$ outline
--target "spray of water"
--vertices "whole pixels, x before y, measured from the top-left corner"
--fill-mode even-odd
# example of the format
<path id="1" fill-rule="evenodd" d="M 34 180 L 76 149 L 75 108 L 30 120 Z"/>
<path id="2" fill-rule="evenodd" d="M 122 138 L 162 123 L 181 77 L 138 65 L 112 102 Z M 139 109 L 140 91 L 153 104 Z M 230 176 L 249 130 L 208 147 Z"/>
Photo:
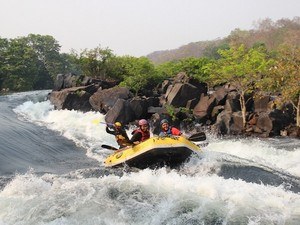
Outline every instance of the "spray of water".
<path id="1" fill-rule="evenodd" d="M 164 168 L 153 170 L 146 169 L 133 172 L 125 172 L 119 175 L 100 166 L 97 170 L 86 172 L 90 174 L 85 176 L 80 171 L 64 176 L 50 175 L 36 176 L 33 171 L 23 175 L 17 175 L 0 193 L 0 224 L 139 224 L 258 224 L 282 224 L 297 225 L 300 220 L 300 195 L 285 188 L 284 185 L 272 186 L 261 183 L 247 182 L 241 179 L 224 178 L 218 175 L 224 162 L 242 166 L 249 165 L 264 168 L 269 168 L 271 172 L 281 170 L 299 177 L 300 166 L 300 146 L 287 150 L 270 145 L 267 141 L 256 139 L 221 140 L 208 136 L 209 145 L 203 149 L 203 154 L 194 157 L 180 170 L 171 170 Z M 24 119 L 56 131 L 86 149 L 87 155 L 102 162 L 111 151 L 100 148 L 102 143 L 116 146 L 114 137 L 105 132 L 105 126 L 100 124 L 92 124 L 95 119 L 104 120 L 104 116 L 95 112 L 82 113 L 77 111 L 61 110 L 54 110 L 49 102 L 36 102 L 29 101 L 17 107 L 14 111 Z M 101 174 L 96 177 L 91 174 Z"/>

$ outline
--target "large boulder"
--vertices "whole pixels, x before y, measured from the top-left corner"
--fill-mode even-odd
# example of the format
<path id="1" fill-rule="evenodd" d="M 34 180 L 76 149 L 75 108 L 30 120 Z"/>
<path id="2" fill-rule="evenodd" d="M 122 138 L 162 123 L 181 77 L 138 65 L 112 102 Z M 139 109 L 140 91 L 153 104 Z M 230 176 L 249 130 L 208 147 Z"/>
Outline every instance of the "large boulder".
<path id="1" fill-rule="evenodd" d="M 103 89 L 107 89 L 113 87 L 117 85 L 117 82 L 114 82 L 106 81 L 82 75 L 78 76 L 78 75 L 71 73 L 67 73 L 69 74 L 58 74 L 54 83 L 54 86 L 53 91 L 59 91 L 63 89 L 74 87 L 88 86 L 92 84 L 93 84 L 99 88 Z"/>
<path id="2" fill-rule="evenodd" d="M 232 113 L 231 121 L 230 126 L 230 134 L 235 135 L 239 135 L 243 133 L 244 131 L 243 121 L 242 112 L 240 111 L 238 112 L 236 112 Z"/>
<path id="3" fill-rule="evenodd" d="M 54 84 L 53 91 L 61 91 L 59 90 L 63 89 L 64 81 L 64 75 L 62 74 L 58 74 L 55 81 L 54 80 Z"/>
<path id="4" fill-rule="evenodd" d="M 148 103 L 147 99 L 143 98 L 134 98 L 130 100 L 129 101 L 129 105 L 133 112 L 136 119 L 145 118 L 149 117 L 148 116 Z"/>
<path id="5" fill-rule="evenodd" d="M 196 106 L 195 102 L 198 102 L 200 98 L 201 93 L 207 94 L 207 85 L 208 84 L 199 82 L 198 80 L 188 76 L 186 73 L 182 72 L 175 76 L 173 82 L 169 80 L 165 80 L 162 85 L 162 93 L 166 93 L 165 94 L 161 99 L 161 103 L 162 105 L 166 104 L 171 105 L 175 107 L 186 107 L 190 108 Z"/>
<path id="6" fill-rule="evenodd" d="M 230 134 L 230 128 L 232 117 L 232 113 L 224 110 L 217 116 L 217 120 L 215 124 L 213 125 L 212 126 L 212 131 L 216 133 L 216 134 L 227 135 L 225 134 Z"/>
<path id="7" fill-rule="evenodd" d="M 246 129 L 249 131 L 253 131 L 253 133 L 256 133 L 263 137 L 276 136 L 280 135 L 282 130 L 284 130 L 291 122 L 289 115 L 287 115 L 280 110 L 273 110 L 269 112 L 260 112 L 259 114 L 255 114 L 255 115 L 256 116 L 249 120 L 248 125 L 250 128 Z"/>
<path id="8" fill-rule="evenodd" d="M 241 112 L 232 112 L 223 110 L 217 117 L 217 121 L 216 122 L 212 127 L 212 129 L 215 133 L 223 135 L 238 135 L 243 133 L 244 131 L 243 123 L 242 114 Z"/>
<path id="9" fill-rule="evenodd" d="M 236 112 L 241 111 L 241 107 L 239 99 L 239 95 L 235 92 L 230 92 L 227 96 L 227 98 L 225 104 L 224 110 L 230 112 Z"/>
<path id="10" fill-rule="evenodd" d="M 263 112 L 267 112 L 271 110 L 269 106 L 270 98 L 270 96 L 261 96 L 263 97 L 258 97 L 254 99 L 254 112 L 258 113 Z"/>
<path id="11" fill-rule="evenodd" d="M 121 99 L 117 99 L 116 103 L 110 108 L 105 116 L 105 121 L 109 123 L 113 123 L 117 121 L 121 122 L 122 124 L 126 124 L 134 120 L 135 120 L 135 114 L 131 107 L 130 106 L 130 101 L 128 100 Z"/>
<path id="12" fill-rule="evenodd" d="M 194 107 L 193 111 L 193 115 L 198 119 L 201 121 L 207 119 L 208 119 L 212 116 L 211 115 L 213 109 L 216 105 L 216 98 L 214 97 L 206 96 L 203 94 L 202 93 L 200 100 L 196 106 Z"/>
<path id="13" fill-rule="evenodd" d="M 119 99 L 127 100 L 128 99 L 133 97 L 133 95 L 129 90 L 128 88 L 122 87 L 117 87 L 117 86 L 112 88 L 101 90 L 103 89 L 100 89 L 90 97 L 89 101 L 91 105 L 94 110 L 99 111 L 103 113 L 107 113 L 115 104 L 118 100 Z"/>
<path id="14" fill-rule="evenodd" d="M 216 89 L 216 90 L 210 95 L 216 99 L 216 104 L 219 105 L 225 105 L 226 100 L 229 93 L 231 92 L 235 92 L 235 89 L 230 88 L 227 86 L 221 86 L 217 88 Z"/>
<path id="15" fill-rule="evenodd" d="M 151 115 L 155 113 L 155 112 L 150 113 L 149 108 L 155 108 L 156 104 L 157 106 L 158 99 L 154 100 L 156 99 L 151 97 L 149 98 L 136 97 L 125 100 L 123 99 L 118 99 L 112 108 L 107 112 L 106 117 L 105 117 L 107 122 L 112 122 L 119 121 L 124 123 L 128 123 L 133 121 L 136 120 L 144 118 L 146 119 L 150 118 Z"/>
<path id="16" fill-rule="evenodd" d="M 198 98 L 199 100 L 200 94 L 200 90 L 196 87 L 190 84 L 186 83 L 182 84 L 183 83 L 176 83 L 172 88 L 166 97 L 167 103 L 175 107 L 186 107 L 188 101 L 192 99 Z"/>
<path id="17" fill-rule="evenodd" d="M 89 102 L 89 99 L 91 95 L 91 93 L 87 90 L 91 89 L 91 85 L 86 87 L 76 87 L 64 89 L 60 91 L 52 91 L 48 97 L 50 101 L 55 107 L 57 109 L 64 109 L 73 110 L 71 109 L 85 111 L 90 111 L 92 108 Z"/>

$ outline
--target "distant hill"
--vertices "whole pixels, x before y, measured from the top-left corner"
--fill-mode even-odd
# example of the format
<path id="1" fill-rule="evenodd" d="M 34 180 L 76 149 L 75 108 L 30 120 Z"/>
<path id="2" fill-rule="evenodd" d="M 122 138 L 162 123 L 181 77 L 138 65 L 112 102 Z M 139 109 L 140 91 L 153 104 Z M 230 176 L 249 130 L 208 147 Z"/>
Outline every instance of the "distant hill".
<path id="1" fill-rule="evenodd" d="M 224 43 L 224 40 L 221 40 L 217 39 L 219 40 L 205 41 L 193 42 L 186 45 L 184 45 L 176 49 L 171 50 L 157 51 L 154 52 L 147 55 L 146 57 L 156 64 L 164 63 L 164 62 L 182 59 L 182 58 L 193 57 L 198 57 L 211 56 L 211 52 L 213 49 L 217 49 L 220 45 Z"/>
<path id="2" fill-rule="evenodd" d="M 228 47 L 233 44 L 244 44 L 248 47 L 258 44 L 264 44 L 268 50 L 274 50 L 282 44 L 289 44 L 293 45 L 300 46 L 300 17 L 294 17 L 292 20 L 288 19 L 281 19 L 275 22 L 268 18 L 257 22 L 256 28 L 248 31 L 246 30 L 235 29 L 235 30 L 231 32 L 229 36 L 223 39 L 218 39 L 209 41 L 205 41 L 193 42 L 182 46 L 176 49 L 160 51 L 156 51 L 145 56 L 150 59 L 153 63 L 158 64 L 164 63 L 170 61 L 179 60 L 183 58 L 192 57 L 203 57 L 218 58 L 219 56 L 217 50 L 221 48 L 223 49 Z"/>

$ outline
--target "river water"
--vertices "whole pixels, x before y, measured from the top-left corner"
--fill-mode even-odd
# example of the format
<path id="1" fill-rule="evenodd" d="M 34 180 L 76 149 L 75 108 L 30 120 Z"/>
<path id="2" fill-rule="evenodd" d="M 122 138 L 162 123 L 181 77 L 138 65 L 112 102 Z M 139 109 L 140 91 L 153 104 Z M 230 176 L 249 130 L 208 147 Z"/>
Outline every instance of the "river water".
<path id="1" fill-rule="evenodd" d="M 100 148 L 102 144 L 117 146 L 112 135 L 106 134 L 104 125 L 92 123 L 97 119 L 105 119 L 100 113 L 63 110 L 55 110 L 46 97 L 49 91 L 36 91 L 0 96 L 0 225 L 32 225 L 36 224 L 59 225 L 83 225 L 98 224 L 121 225 L 125 224 L 156 225 L 190 224 L 211 225 L 237 225 L 242 224 L 255 225 L 261 224 L 296 225 L 300 224 L 300 140 L 291 138 L 249 139 L 226 138 L 220 139 L 208 134 L 208 144 L 199 155 L 194 156 L 180 168 L 176 169 L 163 168 L 154 170 L 147 169 L 141 170 L 124 167 L 116 169 L 105 168 L 103 162 L 112 151 Z"/>

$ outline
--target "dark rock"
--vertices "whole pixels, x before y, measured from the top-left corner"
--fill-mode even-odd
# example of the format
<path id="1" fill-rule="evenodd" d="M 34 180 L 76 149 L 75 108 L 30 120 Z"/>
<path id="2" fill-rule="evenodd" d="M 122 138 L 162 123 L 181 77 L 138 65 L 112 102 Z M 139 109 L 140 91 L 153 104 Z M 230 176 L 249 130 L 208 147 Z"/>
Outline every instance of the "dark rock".
<path id="1" fill-rule="evenodd" d="M 59 90 L 63 89 L 64 81 L 64 75 L 62 74 L 58 74 L 54 83 L 54 86 L 53 91 L 61 91 Z"/>
<path id="2" fill-rule="evenodd" d="M 236 93 L 232 93 L 228 95 L 228 97 L 226 101 L 224 110 L 230 112 L 236 112 L 241 111 L 240 100 L 239 102 L 239 97 Z"/>
<path id="3" fill-rule="evenodd" d="M 164 80 L 161 85 L 160 92 L 163 94 L 165 94 L 168 88 L 171 84 L 171 81 L 169 80 Z"/>
<path id="4" fill-rule="evenodd" d="M 199 101 L 199 99 L 197 98 L 193 98 L 195 99 L 188 100 L 186 106 L 187 109 L 191 109 L 191 110 L 195 108 L 195 107 Z"/>
<path id="5" fill-rule="evenodd" d="M 300 138 L 300 127 L 294 126 L 288 126 L 286 130 L 287 131 L 287 135 L 290 137 L 296 138 Z"/>
<path id="6" fill-rule="evenodd" d="M 231 112 L 226 111 L 224 110 L 218 115 L 216 123 L 212 125 L 212 131 L 216 133 L 216 134 L 227 135 L 225 134 L 230 134 L 231 117 Z"/>
<path id="7" fill-rule="evenodd" d="M 260 113 L 258 118 L 257 119 L 256 127 L 260 129 L 262 132 L 266 132 L 270 133 L 273 127 L 272 120 L 269 116 L 269 114 L 265 112 L 261 113 Z"/>
<path id="8" fill-rule="evenodd" d="M 148 116 L 148 103 L 147 99 L 138 98 L 134 98 L 129 101 L 129 105 L 131 108 L 134 114 L 134 116 L 136 119 L 147 118 Z"/>
<path id="9" fill-rule="evenodd" d="M 213 93 L 212 92 L 212 97 L 215 97 L 216 101 L 216 105 L 225 105 L 226 100 L 227 96 L 230 91 L 230 90 L 226 88 L 223 86 L 219 88 Z"/>
<path id="10" fill-rule="evenodd" d="M 159 107 L 160 105 L 160 101 L 159 97 L 150 97 L 146 98 L 148 106 L 148 107 L 152 106 L 153 107 Z"/>
<path id="11" fill-rule="evenodd" d="M 121 99 L 117 99 L 116 103 L 114 104 L 112 108 L 110 108 L 105 116 L 105 121 L 109 123 L 113 123 L 117 121 L 121 122 L 123 124 L 127 124 L 132 121 L 135 120 L 135 114 L 132 110 L 130 106 L 130 104 L 128 100 Z"/>
<path id="12" fill-rule="evenodd" d="M 187 101 L 192 99 L 197 98 L 199 99 L 200 93 L 200 91 L 194 86 L 190 84 L 186 84 L 176 83 L 172 88 L 169 94 L 166 96 L 167 102 L 170 105 L 172 105 L 176 107 L 185 107 L 187 103 Z"/>
<path id="13" fill-rule="evenodd" d="M 148 113 L 151 114 L 166 114 L 168 113 L 165 107 L 155 107 L 152 106 L 148 107 Z"/>
<path id="14" fill-rule="evenodd" d="M 270 101 L 270 96 L 263 96 L 259 98 L 255 98 L 254 101 L 254 112 L 258 112 L 257 113 L 261 112 L 265 112 L 270 111 L 269 105 L 268 105 Z"/>
<path id="15" fill-rule="evenodd" d="M 193 115 L 198 119 L 201 121 L 202 120 L 209 119 L 212 111 L 213 109 L 216 105 L 216 100 L 214 97 L 212 98 L 209 96 L 204 96 L 204 94 L 202 94 L 199 102 L 198 103 L 195 107 L 193 111 Z"/>
<path id="16" fill-rule="evenodd" d="M 243 123 L 242 112 L 235 112 L 232 114 L 232 118 L 230 122 L 230 134 L 237 135 L 239 135 L 243 133 L 244 131 Z"/>
<path id="17" fill-rule="evenodd" d="M 50 102 L 54 105 L 56 109 L 66 109 L 70 110 L 75 109 L 73 110 L 89 111 L 92 109 L 91 105 L 89 103 L 89 99 L 91 95 L 90 93 L 86 91 L 86 87 L 74 87 L 72 88 L 64 89 L 60 91 L 52 91 L 49 96 L 49 98 Z"/>
<path id="18" fill-rule="evenodd" d="M 218 115 L 224 110 L 224 106 L 222 105 L 217 105 L 219 106 L 215 106 L 212 111 L 211 114 L 211 119 L 213 123 L 216 121 Z"/>
<path id="19" fill-rule="evenodd" d="M 102 90 L 100 89 L 90 97 L 89 101 L 93 109 L 100 112 L 105 113 L 107 112 L 114 106 L 118 99 L 121 99 L 126 100 L 133 97 L 133 95 L 129 90 L 128 88 L 122 87 L 115 87 L 111 88 Z"/>
<path id="20" fill-rule="evenodd" d="M 74 75 L 76 74 L 68 73 L 70 74 L 65 74 L 64 77 L 64 83 L 63 88 L 69 88 L 78 86 L 80 85 L 77 85 L 79 77 L 80 76 Z"/>

